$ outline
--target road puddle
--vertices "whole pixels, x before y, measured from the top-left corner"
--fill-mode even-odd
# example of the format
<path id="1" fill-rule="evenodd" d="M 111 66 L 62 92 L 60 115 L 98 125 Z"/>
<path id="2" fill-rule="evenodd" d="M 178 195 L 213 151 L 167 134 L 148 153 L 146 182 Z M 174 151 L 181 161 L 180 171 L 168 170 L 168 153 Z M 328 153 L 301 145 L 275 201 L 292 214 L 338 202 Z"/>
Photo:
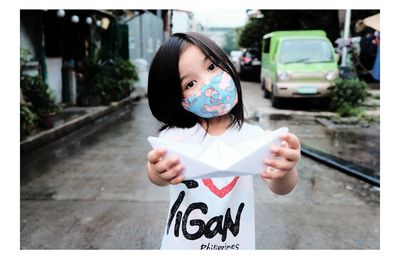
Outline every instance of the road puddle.
<path id="1" fill-rule="evenodd" d="M 269 129 L 276 129 L 280 127 L 287 126 L 291 132 L 298 136 L 302 144 L 325 153 L 332 155 L 371 171 L 374 176 L 380 176 L 380 128 L 378 123 L 369 124 L 368 126 L 364 125 L 356 125 L 352 124 L 342 125 L 332 123 L 328 125 L 319 122 L 313 116 L 287 115 L 271 115 L 257 122 L 264 128 Z"/>

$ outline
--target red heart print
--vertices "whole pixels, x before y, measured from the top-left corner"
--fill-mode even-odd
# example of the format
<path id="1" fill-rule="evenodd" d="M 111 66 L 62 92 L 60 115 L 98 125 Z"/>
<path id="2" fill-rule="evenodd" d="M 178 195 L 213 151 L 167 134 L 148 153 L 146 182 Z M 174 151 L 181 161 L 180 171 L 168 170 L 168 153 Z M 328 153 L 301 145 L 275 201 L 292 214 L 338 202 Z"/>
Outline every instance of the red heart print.
<path id="1" fill-rule="evenodd" d="M 239 176 L 235 176 L 233 180 L 227 185 L 220 189 L 216 187 L 211 178 L 202 179 L 203 184 L 207 187 L 209 188 L 209 190 L 219 197 L 222 198 L 223 198 L 233 189 L 236 184 L 238 179 L 239 179 Z"/>

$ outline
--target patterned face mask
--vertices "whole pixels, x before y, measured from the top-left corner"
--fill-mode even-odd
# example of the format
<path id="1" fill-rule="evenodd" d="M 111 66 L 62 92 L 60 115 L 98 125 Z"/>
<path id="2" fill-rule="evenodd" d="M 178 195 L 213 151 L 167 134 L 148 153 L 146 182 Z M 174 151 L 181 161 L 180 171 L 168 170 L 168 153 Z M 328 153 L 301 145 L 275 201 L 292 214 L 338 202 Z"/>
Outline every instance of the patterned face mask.
<path id="1" fill-rule="evenodd" d="M 234 82 L 231 76 L 227 72 L 223 72 L 213 77 L 209 83 L 203 85 L 200 90 L 193 94 L 192 96 L 182 99 L 182 106 L 187 110 L 203 118 L 208 118 L 217 117 L 229 113 L 233 107 L 237 104 L 238 100 L 237 95 L 237 90 Z"/>

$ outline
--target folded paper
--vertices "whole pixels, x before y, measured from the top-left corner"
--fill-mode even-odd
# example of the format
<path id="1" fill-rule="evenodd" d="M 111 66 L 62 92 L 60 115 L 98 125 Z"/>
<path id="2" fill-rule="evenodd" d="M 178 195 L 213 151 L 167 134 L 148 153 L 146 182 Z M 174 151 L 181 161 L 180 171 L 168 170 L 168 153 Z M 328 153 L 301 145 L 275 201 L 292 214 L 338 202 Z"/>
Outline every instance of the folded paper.
<path id="1" fill-rule="evenodd" d="M 251 175 L 258 174 L 266 169 L 264 159 L 271 159 L 273 156 L 270 150 L 271 145 L 275 145 L 279 146 L 282 142 L 279 138 L 281 135 L 288 132 L 288 128 L 284 127 L 262 135 L 256 138 L 234 145 L 228 145 L 218 139 L 206 147 L 200 145 L 190 144 L 152 137 L 148 137 L 149 142 L 153 148 L 167 148 L 166 158 L 177 156 L 180 160 L 184 167 L 183 175 L 186 180 L 195 179 L 227 177 L 232 176 Z"/>

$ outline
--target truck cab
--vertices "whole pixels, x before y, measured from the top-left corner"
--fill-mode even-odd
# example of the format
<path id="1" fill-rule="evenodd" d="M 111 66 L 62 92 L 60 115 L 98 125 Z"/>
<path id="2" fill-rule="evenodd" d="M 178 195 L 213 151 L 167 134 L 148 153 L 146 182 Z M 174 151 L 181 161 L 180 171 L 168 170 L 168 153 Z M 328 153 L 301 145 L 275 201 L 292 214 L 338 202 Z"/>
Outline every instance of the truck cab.
<path id="1" fill-rule="evenodd" d="M 334 81 L 338 76 L 339 73 L 337 61 L 338 59 L 334 51 L 333 45 L 327 37 L 325 32 L 321 30 L 305 30 L 303 31 L 278 31 L 272 32 L 263 36 L 262 44 L 261 65 L 261 72 L 260 76 L 262 89 L 266 98 L 270 97 L 273 106 L 277 106 L 280 99 L 285 98 L 329 98 L 334 85 Z"/>

